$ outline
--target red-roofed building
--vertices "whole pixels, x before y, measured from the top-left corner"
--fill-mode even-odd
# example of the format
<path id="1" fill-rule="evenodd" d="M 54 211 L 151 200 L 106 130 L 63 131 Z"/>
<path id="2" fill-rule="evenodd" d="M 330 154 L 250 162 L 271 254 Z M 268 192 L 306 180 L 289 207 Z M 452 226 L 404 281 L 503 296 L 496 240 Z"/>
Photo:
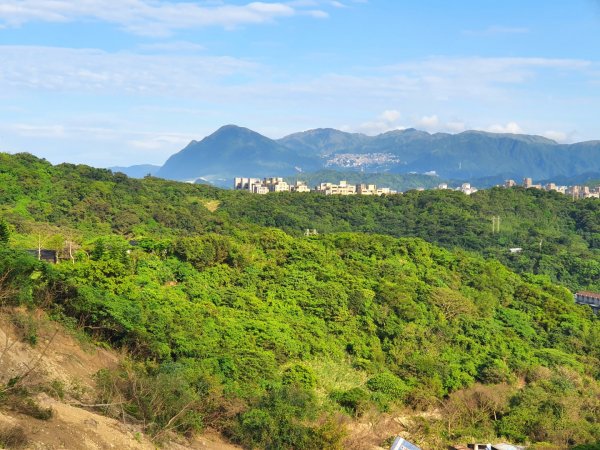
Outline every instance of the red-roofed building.
<path id="1" fill-rule="evenodd" d="M 586 291 L 582 291 L 575 294 L 575 299 L 576 303 L 584 305 L 589 305 L 597 314 L 600 310 L 600 293 L 595 293 Z"/>

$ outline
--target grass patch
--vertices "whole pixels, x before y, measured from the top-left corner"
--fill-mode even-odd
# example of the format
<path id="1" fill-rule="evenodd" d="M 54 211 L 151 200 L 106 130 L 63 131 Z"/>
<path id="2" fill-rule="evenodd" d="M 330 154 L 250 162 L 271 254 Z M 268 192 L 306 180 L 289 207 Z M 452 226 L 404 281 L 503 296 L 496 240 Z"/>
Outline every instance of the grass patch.
<path id="1" fill-rule="evenodd" d="M 315 360 L 303 363 L 310 368 L 319 382 L 317 386 L 317 391 L 319 395 L 325 397 L 330 393 L 334 391 L 344 391 L 363 386 L 366 382 L 368 378 L 368 374 L 364 371 L 355 369 L 348 361 L 337 361 L 327 359 Z"/>

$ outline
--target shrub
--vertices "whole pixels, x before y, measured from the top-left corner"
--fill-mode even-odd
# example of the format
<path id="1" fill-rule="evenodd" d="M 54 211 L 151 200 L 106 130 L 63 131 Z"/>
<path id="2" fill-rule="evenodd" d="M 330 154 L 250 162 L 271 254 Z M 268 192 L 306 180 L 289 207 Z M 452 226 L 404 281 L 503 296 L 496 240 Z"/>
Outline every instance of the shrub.
<path id="1" fill-rule="evenodd" d="M 15 411 L 39 420 L 48 420 L 52 418 L 53 414 L 52 408 L 43 408 L 33 399 L 29 395 L 26 391 L 19 389 L 15 391 L 11 391 L 2 401 Z"/>
<path id="2" fill-rule="evenodd" d="M 0 425 L 0 447 L 10 449 L 18 449 L 23 448 L 27 445 L 28 441 L 27 434 L 24 429 L 20 426 Z"/>
<path id="3" fill-rule="evenodd" d="M 308 389 L 313 389 L 316 385 L 316 377 L 314 373 L 311 369 L 299 364 L 294 364 L 288 368 L 283 372 L 282 381 L 284 385 L 298 385 Z"/>
<path id="4" fill-rule="evenodd" d="M 364 389 L 357 387 L 344 391 L 335 391 L 329 396 L 348 412 L 355 416 L 362 414 L 368 405 L 370 396 Z"/>
<path id="5" fill-rule="evenodd" d="M 382 372 L 369 379 L 366 384 L 370 391 L 386 394 L 390 399 L 397 400 L 403 399 L 409 391 L 409 386 L 401 379 L 395 375 L 389 372 Z"/>
<path id="6" fill-rule="evenodd" d="M 296 386 L 272 387 L 259 401 L 255 407 L 239 415 L 236 421 L 226 429 L 226 434 L 234 441 L 247 448 L 276 449 L 288 449 L 297 448 L 313 450 L 330 449 L 339 449 L 345 432 L 331 420 L 326 420 L 322 422 L 315 421 L 317 409 L 313 394 Z"/>

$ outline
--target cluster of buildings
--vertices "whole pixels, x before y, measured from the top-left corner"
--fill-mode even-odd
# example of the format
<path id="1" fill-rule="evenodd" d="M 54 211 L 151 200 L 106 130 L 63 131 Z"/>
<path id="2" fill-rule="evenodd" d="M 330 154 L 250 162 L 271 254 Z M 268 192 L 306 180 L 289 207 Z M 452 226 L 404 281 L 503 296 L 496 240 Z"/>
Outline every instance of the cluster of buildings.
<path id="1" fill-rule="evenodd" d="M 529 188 L 550 191 L 554 191 L 571 196 L 575 199 L 592 198 L 600 198 L 600 186 L 593 188 L 586 186 L 563 186 L 552 183 L 547 183 L 546 185 L 534 184 L 532 178 L 524 178 L 522 185 L 525 188 Z M 504 187 L 508 188 L 517 186 L 518 185 L 513 179 L 505 180 Z"/>
<path id="2" fill-rule="evenodd" d="M 234 189 L 247 191 L 258 194 L 266 194 L 270 192 L 315 192 L 327 195 L 370 195 L 377 196 L 394 194 L 398 191 L 385 187 L 378 187 L 374 184 L 351 184 L 346 181 L 341 181 L 337 184 L 331 183 L 321 183 L 312 189 L 304 182 L 298 181 L 292 184 L 285 181 L 283 177 L 255 178 L 244 178 L 240 177 L 234 179 Z M 520 186 L 527 188 L 554 191 L 571 196 L 575 199 L 592 198 L 600 198 L 600 186 L 593 188 L 586 186 L 562 186 L 555 183 L 539 184 L 533 184 L 532 178 L 525 178 Z M 468 182 L 456 188 L 452 188 L 446 183 L 440 183 L 436 189 L 451 189 L 470 195 L 479 190 Z M 518 183 L 510 179 L 505 181 L 503 186 L 507 188 L 518 186 Z M 423 187 L 417 190 L 424 190 Z"/>
<path id="3" fill-rule="evenodd" d="M 270 192 L 310 192 L 311 190 L 305 182 L 298 181 L 294 184 L 290 184 L 280 177 L 262 178 L 234 178 L 234 190 L 245 190 L 257 194 L 266 194 Z M 322 183 L 314 188 L 313 191 L 327 195 L 377 195 L 396 194 L 397 191 L 384 187 L 378 187 L 374 184 L 350 184 L 345 181 L 340 181 L 339 184 L 329 183 Z"/>
<path id="4" fill-rule="evenodd" d="M 310 192 L 310 188 L 304 182 L 298 181 L 294 184 L 287 183 L 282 177 L 256 178 L 250 178 L 236 177 L 234 180 L 234 190 L 245 190 L 257 194 L 266 194 L 270 192 Z"/>
<path id="5" fill-rule="evenodd" d="M 396 191 L 386 187 L 382 187 L 378 188 L 375 184 L 349 184 L 345 181 L 340 181 L 339 184 L 327 183 L 322 183 L 314 189 L 315 191 L 326 195 L 377 195 L 377 196 L 389 194 L 396 194 Z"/>
<path id="6" fill-rule="evenodd" d="M 454 189 L 454 190 L 459 191 L 467 195 L 470 195 L 478 191 L 478 189 L 474 187 L 469 183 L 463 183 L 462 185 Z M 447 183 L 442 183 L 440 184 L 439 184 L 437 189 L 445 190 L 449 189 L 453 189 L 449 187 Z"/>

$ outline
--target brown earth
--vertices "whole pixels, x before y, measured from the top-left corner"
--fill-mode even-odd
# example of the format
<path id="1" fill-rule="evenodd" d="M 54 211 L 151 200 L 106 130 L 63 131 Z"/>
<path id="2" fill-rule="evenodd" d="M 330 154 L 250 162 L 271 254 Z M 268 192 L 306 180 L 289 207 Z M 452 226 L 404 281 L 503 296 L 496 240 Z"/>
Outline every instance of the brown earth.
<path id="1" fill-rule="evenodd" d="M 59 325 L 49 320 L 40 312 L 32 313 L 21 310 L 13 310 L 0 316 L 0 383 L 5 384 L 12 378 L 29 374 L 21 381 L 31 391 L 46 391 L 36 395 L 35 402 L 42 408 L 52 408 L 52 417 L 48 420 L 40 420 L 13 410 L 8 406 L 0 407 L 0 449 L 2 433 L 17 430 L 26 438 L 26 445 L 17 448 L 38 449 L 93 449 L 156 449 L 156 445 L 142 433 L 140 427 L 104 416 L 92 409 L 81 406 L 93 404 L 95 397 L 95 385 L 93 377 L 100 369 L 116 367 L 123 356 L 115 352 L 100 348 L 90 343 L 81 342 Z M 175 437 L 161 448 L 176 450 L 185 449 L 230 450 L 240 448 L 227 443 L 216 433 L 208 432 L 191 440 Z M 36 327 L 37 344 L 33 346 L 23 341 L 24 327 Z"/>

